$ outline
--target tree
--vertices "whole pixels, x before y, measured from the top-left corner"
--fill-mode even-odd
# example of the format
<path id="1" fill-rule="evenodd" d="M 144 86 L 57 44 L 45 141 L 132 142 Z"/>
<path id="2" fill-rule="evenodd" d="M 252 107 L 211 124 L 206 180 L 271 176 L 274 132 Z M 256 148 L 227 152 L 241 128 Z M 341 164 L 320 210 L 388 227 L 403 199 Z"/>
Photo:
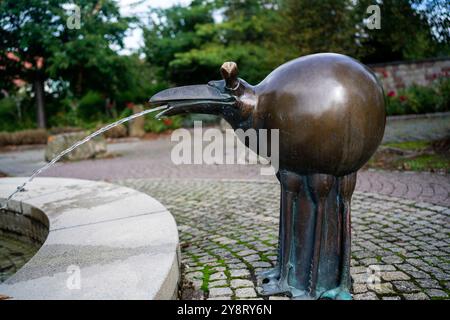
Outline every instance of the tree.
<path id="1" fill-rule="evenodd" d="M 273 67 L 267 45 L 273 34 L 272 24 L 275 16 L 273 1 L 252 0 L 250 1 L 220 0 L 212 2 L 198 0 L 185 7 L 178 6 L 163 10 L 157 10 L 157 18 L 152 19 L 150 26 L 144 31 L 145 46 L 143 51 L 150 63 L 161 68 L 160 77 L 178 85 L 193 83 L 204 83 L 212 79 L 220 77 L 218 68 L 224 61 L 232 60 L 237 62 L 241 70 L 241 76 L 250 82 L 257 82 L 263 79 Z M 214 17 L 220 16 L 220 21 L 215 21 Z"/>
<path id="2" fill-rule="evenodd" d="M 421 14 L 418 10 L 420 3 L 427 3 L 430 1 L 388 0 L 384 0 L 379 3 L 381 20 L 381 29 L 368 30 L 360 20 L 360 24 L 365 33 L 365 38 L 362 39 L 362 45 L 368 49 L 367 54 L 363 57 L 363 61 L 369 63 L 413 59 L 420 59 L 437 55 L 440 46 L 435 36 L 429 23 L 425 12 Z M 367 0 L 360 0 L 355 10 L 363 13 L 367 7 L 373 1 Z"/>
<path id="3" fill-rule="evenodd" d="M 280 13 L 283 17 L 278 30 L 277 46 L 282 47 L 280 54 L 285 60 L 304 55 L 321 52 L 333 52 L 345 54 L 357 57 L 361 56 L 363 50 L 362 46 L 358 46 L 358 36 L 357 21 L 359 17 L 355 14 L 355 10 L 354 1 L 348 0 L 324 0 L 320 1 L 306 0 L 283 0 L 281 3 Z"/>
<path id="4" fill-rule="evenodd" d="M 204 40 L 196 34 L 196 27 L 199 25 L 213 23 L 212 11 L 213 7 L 206 1 L 196 0 L 186 7 L 178 5 L 165 9 L 151 9 L 151 16 L 148 27 L 144 28 L 144 47 L 142 50 L 145 54 L 147 60 L 155 68 L 160 79 L 179 84 L 187 82 L 189 77 L 196 79 L 199 75 L 199 71 L 193 66 L 185 70 L 181 70 L 171 64 L 178 54 L 191 51 L 204 43 Z"/>
<path id="5" fill-rule="evenodd" d="M 81 0 L 77 1 L 80 12 L 80 28 L 70 29 L 67 22 L 69 18 L 73 18 L 74 11 L 67 7 L 67 0 L 2 0 L 0 4 L 0 65 L 7 66 L 0 70 L 0 76 L 8 81 L 18 76 L 33 85 L 37 109 L 38 127 L 45 127 L 44 84 L 50 79 L 68 81 L 72 90 L 79 95 L 87 92 L 89 88 L 108 93 L 113 92 L 121 84 L 119 76 L 123 71 L 123 64 L 113 46 L 120 47 L 126 30 L 131 19 L 121 17 L 116 2 L 112 0 Z M 8 61 L 7 53 L 12 53 L 18 57 L 17 61 Z"/>

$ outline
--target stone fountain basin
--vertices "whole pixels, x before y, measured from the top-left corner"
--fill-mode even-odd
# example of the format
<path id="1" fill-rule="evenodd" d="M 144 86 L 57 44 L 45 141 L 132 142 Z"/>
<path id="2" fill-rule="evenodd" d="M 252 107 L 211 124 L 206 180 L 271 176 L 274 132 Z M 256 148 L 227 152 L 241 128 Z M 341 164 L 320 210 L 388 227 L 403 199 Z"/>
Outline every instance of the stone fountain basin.
<path id="1" fill-rule="evenodd" d="M 27 191 L 19 194 L 8 204 L 8 209 L 16 213 L 18 217 L 23 216 L 39 221 L 48 226 L 48 235 L 42 246 L 32 258 L 13 275 L 0 285 L 0 294 L 15 299 L 171 299 L 176 298 L 179 276 L 179 264 L 180 260 L 179 241 L 175 220 L 167 209 L 152 197 L 131 189 L 107 183 L 73 179 L 51 178 L 37 178 L 25 187 Z M 26 178 L 1 178 L 0 183 L 0 199 L 6 198 Z M 24 231 L 29 234 L 33 235 L 33 230 Z"/>

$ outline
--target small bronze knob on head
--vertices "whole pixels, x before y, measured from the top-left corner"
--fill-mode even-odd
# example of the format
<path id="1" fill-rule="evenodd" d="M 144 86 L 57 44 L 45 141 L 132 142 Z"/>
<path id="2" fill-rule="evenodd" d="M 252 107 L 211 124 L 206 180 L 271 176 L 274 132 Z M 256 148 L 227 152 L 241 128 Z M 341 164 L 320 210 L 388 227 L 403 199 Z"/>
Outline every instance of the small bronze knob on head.
<path id="1" fill-rule="evenodd" d="M 236 90 L 239 85 L 238 74 L 238 68 L 236 63 L 234 62 L 225 62 L 221 67 L 220 71 L 223 79 L 225 80 L 226 86 L 228 89 L 232 90 Z"/>

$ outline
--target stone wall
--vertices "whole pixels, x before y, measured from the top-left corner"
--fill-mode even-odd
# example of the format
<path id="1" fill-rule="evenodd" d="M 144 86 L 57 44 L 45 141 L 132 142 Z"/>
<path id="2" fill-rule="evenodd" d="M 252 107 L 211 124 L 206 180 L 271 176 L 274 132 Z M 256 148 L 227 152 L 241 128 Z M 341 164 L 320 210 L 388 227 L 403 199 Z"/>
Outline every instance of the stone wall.
<path id="1" fill-rule="evenodd" d="M 444 58 L 440 59 L 437 58 L 425 60 L 408 62 L 404 61 L 387 63 L 368 65 L 376 74 L 382 82 L 386 93 L 393 91 L 395 92 L 415 84 L 423 86 L 428 86 L 439 78 L 448 77 L 450 76 L 450 58 Z"/>

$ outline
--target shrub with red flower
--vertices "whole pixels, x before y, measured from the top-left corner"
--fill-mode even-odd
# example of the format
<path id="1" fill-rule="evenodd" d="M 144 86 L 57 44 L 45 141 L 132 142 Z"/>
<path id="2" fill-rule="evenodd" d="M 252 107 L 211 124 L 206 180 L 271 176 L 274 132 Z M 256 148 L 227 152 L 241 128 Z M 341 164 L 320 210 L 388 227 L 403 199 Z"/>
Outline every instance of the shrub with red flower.
<path id="1" fill-rule="evenodd" d="M 395 97 L 396 94 L 395 91 L 389 91 L 387 95 L 389 97 Z"/>
<path id="2" fill-rule="evenodd" d="M 132 102 L 128 102 L 127 101 L 126 106 L 128 109 L 132 110 L 134 106 L 134 103 Z"/>
<path id="3" fill-rule="evenodd" d="M 399 99 L 401 102 L 405 102 L 407 99 L 407 97 L 403 95 L 401 95 L 400 97 L 399 95 Z"/>
<path id="4" fill-rule="evenodd" d="M 171 126 L 173 123 L 172 119 L 168 118 L 164 118 L 163 121 L 163 123 L 167 126 Z"/>

